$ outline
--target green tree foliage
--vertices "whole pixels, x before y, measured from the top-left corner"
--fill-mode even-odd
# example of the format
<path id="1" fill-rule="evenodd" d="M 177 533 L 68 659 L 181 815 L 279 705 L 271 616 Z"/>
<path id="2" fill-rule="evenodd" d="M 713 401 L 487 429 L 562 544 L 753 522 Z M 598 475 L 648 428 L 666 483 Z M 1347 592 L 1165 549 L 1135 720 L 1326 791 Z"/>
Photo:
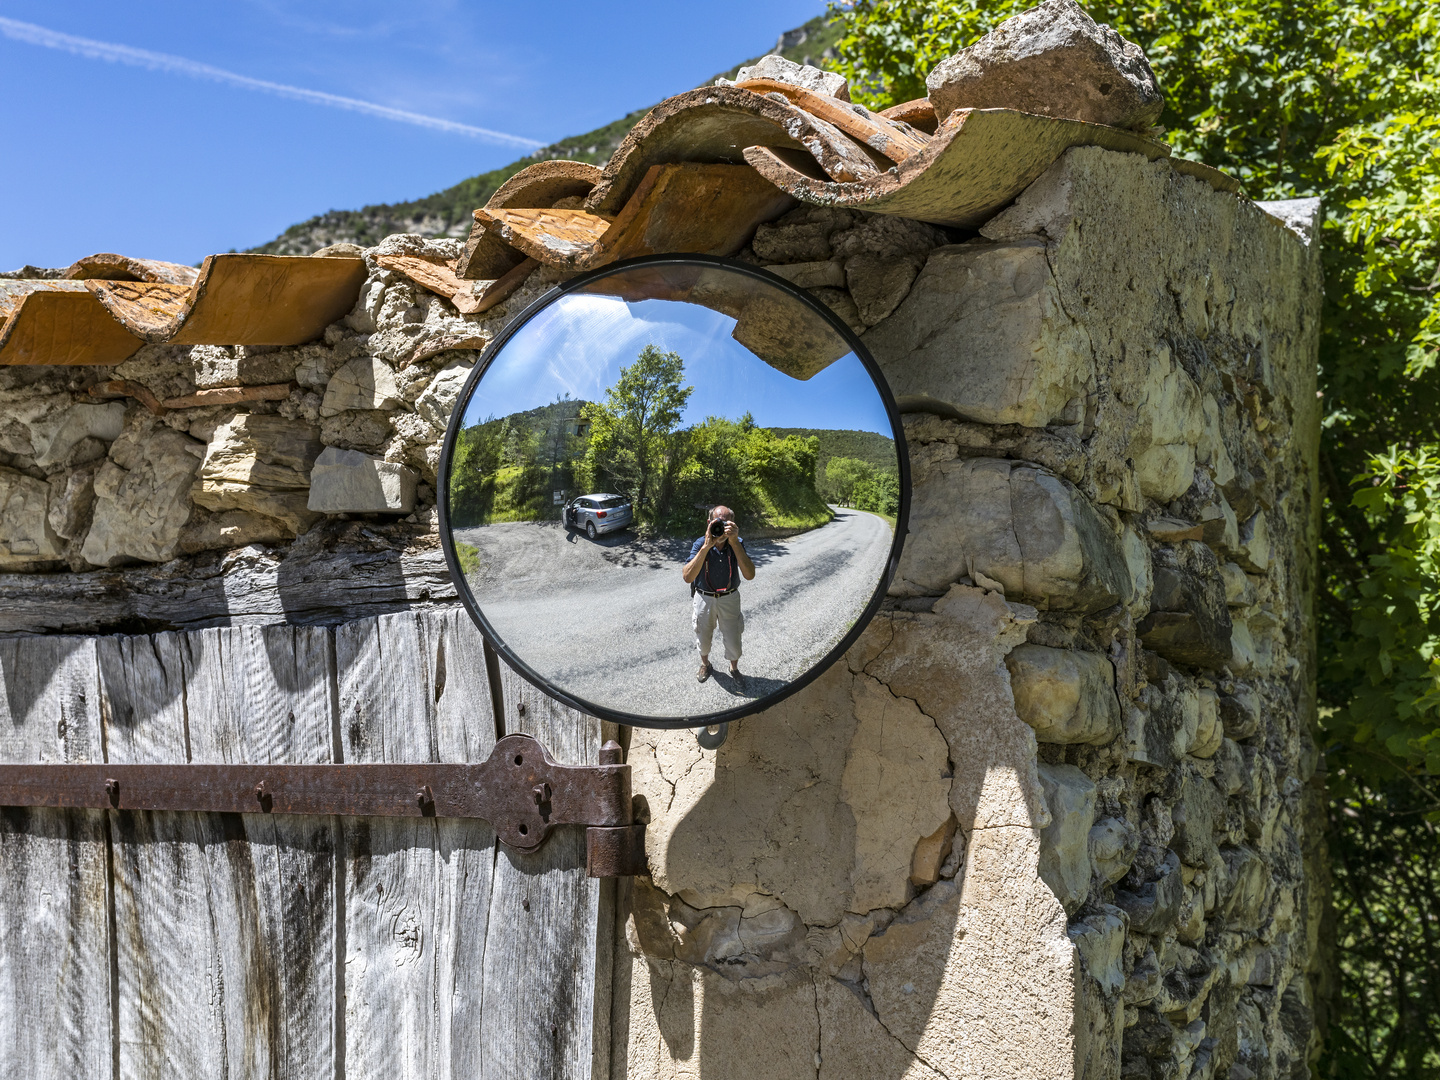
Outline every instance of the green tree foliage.
<path id="1" fill-rule="evenodd" d="M 887 467 L 878 467 L 869 461 L 848 457 L 832 457 L 826 464 L 820 490 L 826 501 L 878 513 L 894 518 L 898 514 L 899 496 L 899 475 L 892 463 Z"/>
<path id="2" fill-rule="evenodd" d="M 769 429 L 780 437 L 795 435 L 805 438 L 815 437 L 818 444 L 817 475 L 823 477 L 828 461 L 833 457 L 849 457 L 868 462 L 879 470 L 896 470 L 896 450 L 893 438 L 875 432 L 837 429 L 776 428 Z"/>
<path id="3" fill-rule="evenodd" d="M 1100 0 L 1086 10 L 1144 48 L 1168 98 L 1161 122 L 1177 154 L 1205 161 L 1238 177 L 1255 199 L 1321 196 L 1326 200 L 1322 236 L 1326 291 L 1321 351 L 1323 398 L 1321 575 L 1318 625 L 1321 647 L 1321 713 L 1338 813 L 1332 843 L 1343 856 L 1369 855 L 1337 872 L 1340 957 L 1346 987 L 1326 1068 L 1332 1076 L 1440 1076 L 1439 1007 L 1430 973 L 1440 966 L 1433 902 L 1419 922 L 1408 882 L 1414 878 L 1433 891 L 1440 860 L 1433 823 L 1440 818 L 1440 505 L 1435 498 L 1440 403 L 1440 0 Z M 936 64 L 1030 3 L 1020 0 L 857 0 L 830 12 L 844 28 L 838 67 L 850 78 L 854 97 L 876 108 L 925 95 L 924 76 Z M 1425 865 L 1418 870 L 1388 847 L 1397 843 Z M 1364 873 L 1381 875 L 1362 888 Z"/>
<path id="4" fill-rule="evenodd" d="M 682 358 L 674 352 L 663 352 L 652 344 L 644 346 L 634 363 L 622 369 L 616 385 L 606 390 L 606 402 L 586 404 L 581 414 L 592 426 L 587 462 L 590 473 L 603 486 L 611 487 L 633 500 L 637 517 L 647 512 L 652 488 L 693 387 L 680 387 L 685 372 Z"/>
<path id="5" fill-rule="evenodd" d="M 876 468 L 868 462 L 850 457 L 834 457 L 827 462 L 821 491 L 828 500 L 845 505 L 853 505 L 857 488 L 874 479 Z"/>
<path id="6" fill-rule="evenodd" d="M 816 489 L 817 439 L 794 436 L 780 437 L 773 432 L 756 426 L 748 412 L 738 422 L 713 416 L 689 431 L 684 460 L 663 516 L 664 530 L 681 535 L 698 534 L 704 527 L 707 507 L 722 503 L 730 506 L 751 536 L 757 527 L 786 530 L 813 527 L 830 520 L 830 511 Z"/>

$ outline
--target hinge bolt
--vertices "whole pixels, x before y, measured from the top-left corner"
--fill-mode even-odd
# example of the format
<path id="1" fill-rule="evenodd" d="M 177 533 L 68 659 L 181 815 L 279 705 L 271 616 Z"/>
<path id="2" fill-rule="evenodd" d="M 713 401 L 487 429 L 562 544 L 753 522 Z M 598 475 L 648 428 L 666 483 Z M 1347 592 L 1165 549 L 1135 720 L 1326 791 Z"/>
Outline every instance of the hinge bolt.
<path id="1" fill-rule="evenodd" d="M 598 760 L 599 765 L 618 765 L 623 763 L 623 750 L 619 743 L 613 740 L 607 740 L 600 748 Z"/>

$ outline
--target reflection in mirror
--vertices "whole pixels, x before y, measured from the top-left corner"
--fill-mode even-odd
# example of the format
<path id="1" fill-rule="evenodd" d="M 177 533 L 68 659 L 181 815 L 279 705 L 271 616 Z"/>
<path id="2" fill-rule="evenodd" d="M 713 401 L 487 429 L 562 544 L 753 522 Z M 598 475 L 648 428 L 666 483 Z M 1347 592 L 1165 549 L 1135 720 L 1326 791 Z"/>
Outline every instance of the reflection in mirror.
<path id="1" fill-rule="evenodd" d="M 710 260 L 639 263 L 579 282 L 534 313 L 498 347 L 457 407 L 448 446 L 446 540 L 470 598 L 499 645 L 553 688 L 601 715 L 626 714 L 639 724 L 722 716 L 783 692 L 843 643 L 883 586 L 894 551 L 902 476 L 888 402 L 829 314 L 763 275 Z"/>

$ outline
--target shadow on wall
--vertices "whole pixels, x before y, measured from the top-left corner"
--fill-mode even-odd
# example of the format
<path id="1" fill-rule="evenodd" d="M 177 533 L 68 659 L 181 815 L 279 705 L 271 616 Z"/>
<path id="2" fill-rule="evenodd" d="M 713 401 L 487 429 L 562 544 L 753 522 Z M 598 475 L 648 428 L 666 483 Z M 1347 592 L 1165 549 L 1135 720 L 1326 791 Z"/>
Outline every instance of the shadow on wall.
<path id="1" fill-rule="evenodd" d="M 1064 910 L 1038 875 L 1039 828 L 1049 822 L 1036 778 L 1034 733 L 1016 715 L 1002 656 L 1024 636 L 1028 609 L 977 589 L 956 587 L 929 612 L 897 612 L 877 619 L 843 663 L 782 705 L 731 728 L 731 738 L 713 755 L 700 751 L 691 732 L 635 732 L 631 750 L 637 785 L 655 811 L 649 837 L 654 884 L 637 878 L 631 893 L 630 965 L 620 964 L 616 995 L 630 1007 L 617 1011 L 613 1075 L 804 1078 L 885 1080 L 934 1075 L 1069 1075 L 1075 1066 L 1073 957 Z"/>

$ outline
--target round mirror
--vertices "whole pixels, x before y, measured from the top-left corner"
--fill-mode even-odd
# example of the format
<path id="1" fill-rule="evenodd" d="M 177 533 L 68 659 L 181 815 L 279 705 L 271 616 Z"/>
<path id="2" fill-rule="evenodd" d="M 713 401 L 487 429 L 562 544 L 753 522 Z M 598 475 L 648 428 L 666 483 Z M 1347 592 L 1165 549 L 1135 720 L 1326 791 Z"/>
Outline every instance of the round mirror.
<path id="1" fill-rule="evenodd" d="M 440 461 L 441 542 L 462 599 L 492 645 L 531 682 L 575 708 L 620 723 L 658 727 L 715 725 L 766 708 L 812 680 L 852 644 L 881 602 L 899 556 L 908 505 L 908 470 L 895 406 L 872 359 L 852 332 L 816 299 L 766 270 L 706 256 L 662 256 L 616 264 L 555 288 L 516 318 L 482 356 L 457 403 Z"/>

